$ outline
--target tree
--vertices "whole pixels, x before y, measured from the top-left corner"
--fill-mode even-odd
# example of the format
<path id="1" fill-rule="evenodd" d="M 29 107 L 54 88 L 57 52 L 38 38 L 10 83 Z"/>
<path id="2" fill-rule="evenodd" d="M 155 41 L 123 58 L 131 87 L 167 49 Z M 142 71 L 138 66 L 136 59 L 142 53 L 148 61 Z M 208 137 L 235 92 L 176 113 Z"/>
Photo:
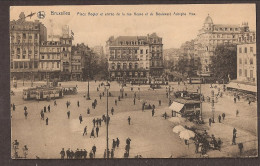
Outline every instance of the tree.
<path id="1" fill-rule="evenodd" d="M 187 59 L 182 58 L 182 60 L 181 58 L 178 62 L 177 69 L 182 75 L 185 73 L 187 65 L 188 65 L 188 63 Z"/>
<path id="2" fill-rule="evenodd" d="M 218 79 L 228 79 L 229 75 L 231 79 L 235 79 L 237 75 L 237 54 L 236 45 L 230 44 L 228 45 L 221 45 L 216 47 L 215 51 L 215 55 L 211 57 L 211 62 L 210 69 L 213 73 L 213 76 Z"/>

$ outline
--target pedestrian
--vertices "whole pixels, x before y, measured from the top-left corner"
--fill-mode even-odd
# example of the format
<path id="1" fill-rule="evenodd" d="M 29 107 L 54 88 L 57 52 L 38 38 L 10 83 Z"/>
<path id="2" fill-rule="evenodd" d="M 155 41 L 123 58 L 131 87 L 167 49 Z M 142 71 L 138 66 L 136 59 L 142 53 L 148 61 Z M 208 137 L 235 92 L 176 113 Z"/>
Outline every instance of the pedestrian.
<path id="1" fill-rule="evenodd" d="M 106 158 L 107 157 L 106 154 L 106 150 L 105 148 L 103 157 Z"/>
<path id="2" fill-rule="evenodd" d="M 232 141 L 232 145 L 236 145 L 236 133 L 234 133 L 233 136 Z"/>
<path id="3" fill-rule="evenodd" d="M 64 159 L 65 156 L 65 152 L 63 147 L 61 153 L 60 151 L 61 159 Z"/>
<path id="4" fill-rule="evenodd" d="M 102 121 L 100 117 L 99 122 L 100 127 L 101 125 L 101 121 Z"/>
<path id="5" fill-rule="evenodd" d="M 239 110 L 236 110 L 236 118 L 238 116 L 239 112 Z"/>
<path id="6" fill-rule="evenodd" d="M 235 127 L 233 130 L 233 135 L 236 134 L 237 131 Z"/>
<path id="7" fill-rule="evenodd" d="M 109 158 L 110 154 L 110 150 L 108 148 L 107 154 L 107 158 Z"/>
<path id="8" fill-rule="evenodd" d="M 87 112 L 87 114 L 90 114 L 90 109 L 88 107 Z"/>
<path id="9" fill-rule="evenodd" d="M 95 118 L 91 121 L 93 122 L 93 126 L 95 127 L 96 122 Z"/>
<path id="10" fill-rule="evenodd" d="M 25 115 L 25 119 L 27 119 L 28 112 L 25 110 L 24 115 Z"/>
<path id="11" fill-rule="evenodd" d="M 156 110 L 152 109 L 152 118 L 154 115 L 155 111 Z"/>
<path id="12" fill-rule="evenodd" d="M 98 138 L 99 129 L 98 125 L 96 128 L 96 134 Z"/>
<path id="13" fill-rule="evenodd" d="M 135 106 L 135 100 L 136 102 L 135 97 L 133 101 L 133 102 Z"/>
<path id="14" fill-rule="evenodd" d="M 54 106 L 57 106 L 56 100 L 54 100 Z"/>
<path id="15" fill-rule="evenodd" d="M 118 96 L 118 101 L 120 101 L 120 96 Z"/>
<path id="16" fill-rule="evenodd" d="M 159 100 L 159 106 L 161 106 L 161 100 Z"/>
<path id="17" fill-rule="evenodd" d="M 166 111 L 163 115 L 166 121 L 167 115 Z"/>
<path id="18" fill-rule="evenodd" d="M 46 121 L 46 125 L 48 125 L 48 122 L 49 120 L 47 116 Z"/>
<path id="19" fill-rule="evenodd" d="M 130 124 L 131 119 L 129 115 L 128 119 L 128 123 L 130 126 Z"/>
<path id="20" fill-rule="evenodd" d="M 66 150 L 67 159 L 70 159 L 70 148 L 68 148 L 67 152 Z"/>
<path id="21" fill-rule="evenodd" d="M 117 100 L 115 98 L 115 104 L 117 107 Z"/>
<path id="22" fill-rule="evenodd" d="M 41 119 L 44 120 L 44 113 L 42 109 L 40 115 L 41 115 Z"/>
<path id="23" fill-rule="evenodd" d="M 95 143 L 93 147 L 92 148 L 92 150 L 95 158 L 96 148 Z"/>
<path id="24" fill-rule="evenodd" d="M 90 159 L 94 158 L 93 157 L 93 152 L 91 150 L 89 154 Z"/>
<path id="25" fill-rule="evenodd" d="M 82 116 L 81 113 L 79 117 L 80 125 L 82 123 L 83 119 L 82 120 Z"/>
<path id="26" fill-rule="evenodd" d="M 102 94 L 101 96 L 101 92 L 99 95 L 101 101 Z"/>
<path id="27" fill-rule="evenodd" d="M 145 104 L 144 102 L 142 105 L 142 110 L 144 113 Z"/>
<path id="28" fill-rule="evenodd" d="M 93 128 L 90 135 L 90 139 L 92 136 L 95 138 L 94 132 L 94 128 Z"/>
<path id="29" fill-rule="evenodd" d="M 238 143 L 238 147 L 240 152 L 240 155 L 242 155 L 243 147 L 243 143 Z"/>
<path id="30" fill-rule="evenodd" d="M 48 105 L 48 112 L 50 112 L 50 105 Z"/>
<path id="31" fill-rule="evenodd" d="M 75 154 L 72 149 L 70 152 L 70 159 L 73 159 L 75 155 Z"/>
<path id="32" fill-rule="evenodd" d="M 105 95 L 103 91 L 102 95 L 104 96 Z"/>
<path id="33" fill-rule="evenodd" d="M 112 116 L 114 112 L 114 108 L 112 107 L 111 112 Z"/>
<path id="34" fill-rule="evenodd" d="M 68 109 L 67 114 L 69 120 L 70 118 L 70 111 Z"/>
<path id="35" fill-rule="evenodd" d="M 16 107 L 14 103 L 13 104 L 13 110 L 14 112 Z"/>
<path id="36" fill-rule="evenodd" d="M 218 118 L 220 124 L 221 122 L 221 116 L 219 114 Z"/>
<path id="37" fill-rule="evenodd" d="M 77 101 L 77 105 L 79 108 L 80 104 L 79 101 Z"/>
<path id="38" fill-rule="evenodd" d="M 46 113 L 46 106 L 44 106 L 44 113 Z"/>
<path id="39" fill-rule="evenodd" d="M 225 118 L 225 113 L 222 113 L 222 117 L 224 121 Z"/>
<path id="40" fill-rule="evenodd" d="M 86 125 L 83 132 L 83 136 L 86 135 L 87 135 L 87 127 Z"/>
<path id="41" fill-rule="evenodd" d="M 213 119 L 209 118 L 209 126 L 211 126 L 212 120 Z"/>
<path id="42" fill-rule="evenodd" d="M 117 136 L 116 142 L 116 146 L 119 147 L 120 141 Z"/>
<path id="43" fill-rule="evenodd" d="M 96 125 L 98 128 L 99 123 L 99 119 L 97 117 L 96 121 Z"/>
<path id="44" fill-rule="evenodd" d="M 112 145 L 112 149 L 115 149 L 116 146 L 116 142 L 113 138 Z"/>
<path id="45" fill-rule="evenodd" d="M 24 107 L 24 111 L 27 111 L 27 107 L 25 105 Z"/>
<path id="46" fill-rule="evenodd" d="M 236 97 L 234 97 L 234 103 L 236 103 Z"/>
<path id="47" fill-rule="evenodd" d="M 110 116 L 108 114 L 107 121 L 108 125 L 110 121 Z"/>
<path id="48" fill-rule="evenodd" d="M 83 153 L 83 157 L 85 160 L 87 156 L 87 152 L 86 149 L 84 149 Z"/>
<path id="49" fill-rule="evenodd" d="M 112 149 L 111 152 L 111 158 L 114 158 L 114 149 Z"/>

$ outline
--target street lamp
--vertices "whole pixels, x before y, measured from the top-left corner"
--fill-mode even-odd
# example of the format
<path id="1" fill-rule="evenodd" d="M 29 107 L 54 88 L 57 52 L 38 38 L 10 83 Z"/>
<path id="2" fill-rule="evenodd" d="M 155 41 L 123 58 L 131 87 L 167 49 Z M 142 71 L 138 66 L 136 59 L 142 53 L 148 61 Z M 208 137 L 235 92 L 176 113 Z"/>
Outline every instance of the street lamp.
<path id="1" fill-rule="evenodd" d="M 108 141 L 109 140 L 108 135 L 108 101 L 109 91 L 108 91 L 110 86 L 109 85 L 108 81 L 106 86 L 107 90 L 106 88 L 107 92 L 107 114 L 106 118 L 107 116 L 106 125 L 106 129 L 107 131 L 106 136 L 107 144 L 107 148 L 106 151 L 107 149 L 106 155 L 107 153 L 107 158 L 109 158 L 108 149 L 109 146 Z"/>
<path id="2" fill-rule="evenodd" d="M 202 112 L 202 104 L 201 97 L 202 99 L 201 90 L 201 85 L 202 81 L 201 76 L 201 70 L 199 74 L 200 84 L 200 120 L 203 121 Z"/>
<path id="3" fill-rule="evenodd" d="M 88 75 L 88 87 L 87 96 L 86 100 L 92 100 L 90 99 L 89 88 L 89 73 Z"/>

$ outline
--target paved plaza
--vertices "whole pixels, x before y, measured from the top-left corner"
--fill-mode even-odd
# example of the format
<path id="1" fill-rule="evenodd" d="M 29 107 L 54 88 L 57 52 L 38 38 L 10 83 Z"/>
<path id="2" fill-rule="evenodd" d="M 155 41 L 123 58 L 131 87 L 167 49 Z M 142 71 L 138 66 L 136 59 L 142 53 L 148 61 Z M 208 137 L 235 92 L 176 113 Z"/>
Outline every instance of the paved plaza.
<path id="1" fill-rule="evenodd" d="M 131 146 L 129 157 L 133 159 L 136 155 L 140 155 L 144 158 L 187 158 L 204 157 L 199 153 L 195 153 L 195 144 L 190 140 L 189 145 L 185 144 L 184 140 L 180 138 L 178 134 L 172 132 L 173 127 L 177 125 L 189 125 L 201 130 L 207 130 L 209 135 L 214 134 L 216 138 L 221 138 L 223 144 L 221 150 L 211 150 L 207 152 L 208 157 L 241 157 L 256 156 L 258 151 L 257 136 L 257 103 L 253 101 L 250 105 L 242 98 L 234 104 L 232 94 L 227 92 L 223 92 L 223 97 L 219 98 L 217 103 L 215 103 L 215 117 L 225 112 L 226 118 L 220 123 L 215 119 L 216 122 L 209 126 L 208 120 L 212 115 L 211 108 L 211 104 L 207 102 L 202 103 L 203 118 L 206 124 L 199 125 L 185 120 L 179 123 L 170 121 L 162 116 L 166 111 L 168 115 L 171 115 L 171 111 L 168 107 L 169 100 L 166 96 L 166 85 L 159 89 L 151 90 L 148 85 L 141 85 L 139 92 L 138 87 L 127 84 L 123 91 L 128 94 L 115 104 L 115 100 L 120 94 L 120 90 L 121 86 L 116 82 L 112 82 L 109 91 L 113 95 L 108 98 L 108 104 L 110 120 L 109 127 L 109 150 L 112 146 L 112 140 L 118 137 L 120 141 L 119 147 L 115 149 L 114 158 L 124 158 L 126 139 L 131 138 Z M 27 145 L 28 149 L 28 154 L 27 158 L 35 159 L 37 157 L 47 159 L 60 158 L 60 152 L 63 147 L 65 151 L 69 148 L 74 151 L 78 148 L 79 150 L 86 149 L 89 153 L 94 144 L 97 148 L 95 158 L 103 158 L 104 152 L 106 148 L 106 124 L 102 121 L 98 137 L 90 138 L 90 134 L 93 127 L 92 119 L 100 118 L 106 113 L 107 107 L 107 101 L 106 94 L 99 99 L 99 94 L 105 91 L 103 85 L 97 93 L 97 87 L 101 82 L 90 81 L 90 96 L 91 100 L 86 100 L 85 96 L 87 91 L 87 82 L 61 82 L 61 86 L 78 86 L 78 94 L 74 95 L 67 95 L 60 99 L 56 100 L 58 106 L 54 106 L 54 101 L 40 101 L 32 100 L 26 101 L 22 99 L 22 89 L 30 87 L 30 82 L 25 82 L 24 87 L 22 81 L 18 81 L 18 85 L 17 89 L 11 88 L 15 95 L 11 97 L 11 103 L 16 105 L 15 111 L 11 110 L 11 129 L 12 136 L 11 141 L 18 140 L 21 147 Z M 186 85 L 173 82 L 170 84 L 174 91 L 181 90 L 196 91 L 199 85 Z M 243 153 L 239 155 L 239 149 L 237 145 L 232 145 L 232 134 L 233 128 L 237 128 L 237 143 L 242 142 L 244 146 Z M 151 110 L 142 111 L 142 101 L 155 105 L 155 114 L 152 118 Z M 204 96 L 210 96 L 212 90 L 217 91 L 217 88 L 210 88 L 210 84 L 202 84 L 202 92 Z M 51 111 L 46 113 L 44 117 L 49 119 L 48 125 L 45 124 L 45 120 L 41 120 L 40 113 L 44 106 L 50 105 Z M 94 110 L 91 105 L 95 98 L 97 101 L 97 106 Z M 27 106 L 28 115 L 27 120 L 24 115 L 24 106 Z M 87 135 L 83 136 L 84 126 L 87 126 Z M 43 82 L 35 82 L 33 86 L 46 84 Z M 136 93 L 138 99 L 134 106 L 134 93 Z M 84 121 L 80 124 L 79 117 L 81 113 Z M 114 115 L 111 114 L 111 107 L 115 108 Z M 68 120 L 67 113 L 68 109 L 71 113 L 70 117 Z M 68 100 L 71 104 L 67 109 L 66 105 Z M 127 122 L 130 115 L 131 121 L 130 126 Z M 223 85 L 217 85 L 222 91 Z M 236 116 L 236 110 L 240 110 L 238 116 Z M 86 114 L 89 107 L 91 114 Z M 17 151 L 22 156 L 21 148 Z M 162 103 L 160 107 L 158 103 L 160 99 Z M 77 105 L 78 100 L 80 104 L 79 108 Z"/>

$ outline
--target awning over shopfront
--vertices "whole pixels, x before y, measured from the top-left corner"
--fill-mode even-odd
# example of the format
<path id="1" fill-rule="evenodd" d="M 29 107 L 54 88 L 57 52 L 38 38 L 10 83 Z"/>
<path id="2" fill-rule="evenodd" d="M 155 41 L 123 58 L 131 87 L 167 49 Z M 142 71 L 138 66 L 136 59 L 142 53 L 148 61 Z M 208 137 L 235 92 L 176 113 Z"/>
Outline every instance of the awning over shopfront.
<path id="1" fill-rule="evenodd" d="M 257 87 L 256 85 L 252 85 L 243 83 L 235 82 L 230 82 L 227 86 L 227 88 L 230 88 L 240 90 L 251 92 L 257 93 Z"/>
<path id="2" fill-rule="evenodd" d="M 181 110 L 184 106 L 185 105 L 177 102 L 175 102 L 173 100 L 173 102 L 169 108 L 174 111 L 178 112 L 182 111 Z"/>

